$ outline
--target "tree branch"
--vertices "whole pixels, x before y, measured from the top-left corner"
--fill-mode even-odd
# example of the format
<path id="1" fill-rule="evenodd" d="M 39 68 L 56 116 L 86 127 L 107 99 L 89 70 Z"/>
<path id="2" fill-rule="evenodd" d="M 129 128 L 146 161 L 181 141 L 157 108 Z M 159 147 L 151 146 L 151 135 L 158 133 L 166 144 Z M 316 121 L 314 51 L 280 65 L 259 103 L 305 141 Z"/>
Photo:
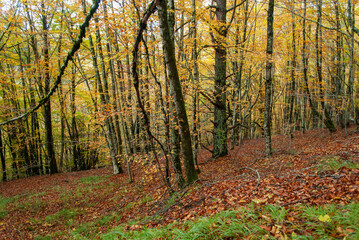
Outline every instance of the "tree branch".
<path id="1" fill-rule="evenodd" d="M 169 183 L 168 183 L 163 175 L 159 160 L 157 153 L 155 149 L 153 140 L 155 140 L 162 150 L 167 161 L 168 161 L 167 156 L 165 149 L 163 145 L 152 133 L 150 129 L 150 122 L 146 111 L 143 105 L 139 88 L 139 78 L 137 70 L 138 60 L 138 53 L 140 44 L 143 39 L 143 33 L 146 29 L 148 20 L 152 14 L 156 12 L 157 6 L 161 0 L 153 0 L 144 14 L 140 22 L 140 28 L 138 31 L 132 54 L 133 54 L 132 67 L 132 73 L 134 80 L 134 85 L 136 92 L 137 99 L 138 103 L 143 115 L 145 124 L 146 130 L 150 138 L 151 147 L 155 157 L 160 173 L 162 179 L 166 185 L 169 191 L 173 191 Z"/>
<path id="2" fill-rule="evenodd" d="M 335 31 L 336 31 L 350 38 L 351 37 L 350 34 L 346 33 L 343 31 L 339 30 L 336 28 L 326 26 L 321 23 L 318 22 L 318 21 L 308 18 L 305 17 L 286 7 L 278 5 L 276 5 L 277 8 L 281 8 L 286 10 L 301 18 L 311 22 L 317 24 L 321 27 L 328 30 Z M 359 29 L 354 26 L 353 30 L 358 36 L 359 34 Z M 359 43 L 359 41 L 355 39 L 354 40 L 358 45 Z"/>
<path id="3" fill-rule="evenodd" d="M 0 126 L 19 120 L 28 116 L 32 113 L 39 109 L 42 106 L 49 101 L 51 97 L 54 93 L 61 82 L 63 76 L 68 65 L 69 61 L 73 60 L 73 58 L 75 54 L 80 48 L 84 38 L 86 34 L 86 29 L 89 25 L 89 23 L 99 6 L 99 4 L 101 0 L 97 0 L 92 7 L 89 13 L 86 17 L 84 22 L 80 27 L 80 32 L 70 51 L 67 56 L 60 69 L 60 71 L 57 77 L 54 85 L 47 94 L 47 95 L 40 100 L 38 104 L 27 112 L 17 117 L 8 120 L 4 122 L 0 123 Z"/>

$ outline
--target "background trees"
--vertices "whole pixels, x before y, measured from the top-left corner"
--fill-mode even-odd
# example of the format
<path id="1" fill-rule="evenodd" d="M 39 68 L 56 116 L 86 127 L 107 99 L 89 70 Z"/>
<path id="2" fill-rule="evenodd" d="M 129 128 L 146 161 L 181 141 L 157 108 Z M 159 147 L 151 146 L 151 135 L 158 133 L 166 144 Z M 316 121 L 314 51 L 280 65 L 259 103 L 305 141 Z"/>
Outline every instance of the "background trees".
<path id="1" fill-rule="evenodd" d="M 267 13 L 269 1 L 238 1 L 232 0 L 211 2 L 191 0 L 168 1 L 168 23 L 162 22 L 161 14 L 154 14 L 148 21 L 139 50 L 138 69 L 139 88 L 149 122 L 147 126 L 136 99 L 131 72 L 132 52 L 140 20 L 150 5 L 150 1 L 116 1 L 108 0 L 101 3 L 80 49 L 70 63 L 55 94 L 42 110 L 33 112 L 26 118 L 1 126 L 0 153 L 3 180 L 31 175 L 86 169 L 111 163 L 115 173 L 122 173 L 126 164 L 129 173 L 134 162 L 151 165 L 154 155 L 147 132 L 147 128 L 164 147 L 164 152 L 157 143 L 153 146 L 160 159 L 169 156 L 157 172 L 171 180 L 171 165 L 174 169 L 179 183 L 182 177 L 178 148 L 186 149 L 181 156 L 186 164 L 190 164 L 192 174 L 197 160 L 198 149 L 204 147 L 213 152 L 214 158 L 226 155 L 228 146 L 234 148 L 246 139 L 268 136 L 267 127 L 271 125 L 273 134 L 290 134 L 296 130 L 323 128 L 332 131 L 356 120 L 359 113 L 357 104 L 356 51 L 359 30 L 355 25 L 357 10 L 355 2 L 339 0 L 309 2 L 305 0 L 297 2 L 279 0 L 275 2 L 273 29 L 273 52 L 271 64 L 272 87 L 268 87 L 267 50 Z M 22 114 L 35 106 L 53 87 L 63 60 L 76 39 L 79 28 L 93 1 L 66 1 L 28 0 L 24 1 L 2 1 L 0 24 L 0 113 L 2 122 Z M 182 91 L 183 107 L 179 108 L 177 91 Z M 169 33 L 161 34 L 164 24 L 169 26 Z M 173 46 L 170 54 L 165 45 L 169 40 Z M 164 9 L 166 1 L 160 1 L 160 9 Z M 186 174 L 187 179 L 196 179 L 195 175 Z M 180 85 L 174 85 L 174 78 Z"/>

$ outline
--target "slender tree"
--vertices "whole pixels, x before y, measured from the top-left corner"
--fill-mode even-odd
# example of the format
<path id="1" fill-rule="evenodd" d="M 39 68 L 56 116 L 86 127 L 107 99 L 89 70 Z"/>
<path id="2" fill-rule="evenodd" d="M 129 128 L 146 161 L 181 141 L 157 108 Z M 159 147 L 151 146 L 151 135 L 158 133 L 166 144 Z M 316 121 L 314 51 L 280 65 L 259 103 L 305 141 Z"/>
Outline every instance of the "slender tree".
<path id="1" fill-rule="evenodd" d="M 267 27 L 267 37 L 266 64 L 266 68 L 265 91 L 265 96 L 264 101 L 265 99 L 264 112 L 264 126 L 265 148 L 265 153 L 268 158 L 271 154 L 271 132 L 272 110 L 272 93 L 273 89 L 272 85 L 273 79 L 273 50 L 274 32 L 273 28 L 274 16 L 274 0 L 269 0 L 268 4 Z"/>
<path id="2" fill-rule="evenodd" d="M 169 24 L 168 19 L 167 4 L 167 0 L 161 0 L 158 5 L 158 11 L 160 27 L 162 41 L 167 68 L 170 83 L 170 87 L 173 93 L 174 102 L 180 130 L 181 140 L 182 141 L 181 146 L 187 181 L 189 183 L 193 182 L 198 178 L 193 159 L 193 155 L 191 139 L 190 130 L 186 111 L 185 104 L 183 97 L 182 90 L 176 63 L 174 42 L 171 36 Z"/>

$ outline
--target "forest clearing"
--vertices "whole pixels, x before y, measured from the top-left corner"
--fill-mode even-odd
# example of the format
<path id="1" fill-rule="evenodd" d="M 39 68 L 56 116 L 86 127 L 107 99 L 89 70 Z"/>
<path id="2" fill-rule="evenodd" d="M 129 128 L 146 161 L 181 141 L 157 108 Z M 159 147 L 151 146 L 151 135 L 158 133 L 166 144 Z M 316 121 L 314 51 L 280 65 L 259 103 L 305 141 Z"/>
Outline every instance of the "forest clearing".
<path id="1" fill-rule="evenodd" d="M 155 170 L 148 165 L 136 164 L 134 172 L 134 182 L 130 183 L 127 175 L 113 175 L 109 167 L 99 169 L 26 178 L 0 184 L 1 199 L 0 226 L 1 239 L 196 239 L 293 239 L 358 239 L 359 235 L 359 186 L 359 134 L 350 128 L 347 136 L 342 130 L 332 134 L 327 131 L 311 131 L 304 134 L 296 132 L 290 150 L 287 136 L 277 136 L 273 137 L 274 155 L 269 159 L 264 157 L 263 147 L 264 139 L 246 140 L 240 148 L 232 150 L 228 156 L 212 161 L 209 153 L 205 150 L 201 152 L 199 157 L 201 173 L 197 182 L 170 196 Z M 245 165 L 252 170 L 244 169 Z"/>

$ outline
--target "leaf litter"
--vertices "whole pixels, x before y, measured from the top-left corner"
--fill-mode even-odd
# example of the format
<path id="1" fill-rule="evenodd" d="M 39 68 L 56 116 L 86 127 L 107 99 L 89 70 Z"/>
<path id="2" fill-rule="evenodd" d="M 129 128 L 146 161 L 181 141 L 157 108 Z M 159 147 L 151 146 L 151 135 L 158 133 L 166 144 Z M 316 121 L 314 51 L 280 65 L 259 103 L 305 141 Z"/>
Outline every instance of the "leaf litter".
<path id="1" fill-rule="evenodd" d="M 128 224 L 124 229 L 129 231 L 166 225 L 170 223 L 190 220 L 203 216 L 211 216 L 224 210 L 233 209 L 253 203 L 259 206 L 274 204 L 288 208 L 301 204 L 316 206 L 331 203 L 342 205 L 358 201 L 359 191 L 359 169 L 349 167 L 359 163 L 359 134 L 351 127 L 347 136 L 342 130 L 332 133 L 315 130 L 304 133 L 296 132 L 289 150 L 289 137 L 282 135 L 274 136 L 273 141 L 274 154 L 271 158 L 264 158 L 264 139 L 245 140 L 242 145 L 231 150 L 228 156 L 212 161 L 210 151 L 202 150 L 199 154 L 198 159 L 201 171 L 199 181 L 169 197 L 164 185 L 158 178 L 155 168 L 148 165 L 134 164 L 133 171 L 135 182 L 129 183 L 127 174 L 112 175 L 110 167 L 84 171 L 31 177 L 8 182 L 0 183 L 0 197 L 13 199 L 6 207 L 6 215 L 0 218 L 0 239 L 32 239 L 37 235 L 51 234 L 57 238 L 72 238 L 64 234 L 71 229 L 77 229 L 81 226 L 91 226 L 88 230 L 100 235 L 121 224 Z M 261 225 L 261 227 L 275 236 L 284 231 L 282 226 Z M 84 184 L 81 179 L 98 176 L 94 184 Z M 330 215 L 321 215 L 320 221 L 329 222 Z M 297 216 L 289 214 L 286 219 L 293 222 Z M 147 219 L 134 224 L 128 223 L 137 219 Z M 332 167 L 334 163 L 340 164 L 338 168 Z M 338 231 L 351 232 L 350 228 Z M 263 220 L 269 217 L 262 215 Z"/>

